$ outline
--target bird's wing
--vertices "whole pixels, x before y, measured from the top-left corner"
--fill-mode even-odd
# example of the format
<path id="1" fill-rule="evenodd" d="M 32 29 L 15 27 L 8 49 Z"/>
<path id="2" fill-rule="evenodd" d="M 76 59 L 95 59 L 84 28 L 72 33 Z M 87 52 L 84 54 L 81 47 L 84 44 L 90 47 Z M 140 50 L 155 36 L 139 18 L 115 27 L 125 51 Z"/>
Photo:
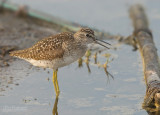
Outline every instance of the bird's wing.
<path id="1" fill-rule="evenodd" d="M 33 46 L 30 48 L 23 50 L 13 52 L 13 54 L 11 51 L 11 55 L 14 56 L 21 58 L 24 58 L 38 60 L 52 60 L 58 58 L 63 58 L 64 52 L 64 50 L 62 46 L 63 42 L 69 40 L 74 39 L 72 38 L 70 33 L 62 33 L 60 34 L 59 34 L 45 38 L 38 42 Z"/>

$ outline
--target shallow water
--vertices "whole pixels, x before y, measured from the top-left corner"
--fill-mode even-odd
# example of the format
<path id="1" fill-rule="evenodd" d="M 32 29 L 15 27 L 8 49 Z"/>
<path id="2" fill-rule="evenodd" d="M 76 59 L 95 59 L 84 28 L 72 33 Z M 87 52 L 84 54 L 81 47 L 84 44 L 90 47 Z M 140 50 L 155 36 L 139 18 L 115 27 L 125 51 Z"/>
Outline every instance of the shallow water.
<path id="1" fill-rule="evenodd" d="M 77 115 L 99 115 L 107 115 L 111 114 L 118 115 L 146 115 L 147 113 L 141 106 L 145 92 L 145 85 L 143 77 L 143 72 L 141 58 L 138 51 L 133 53 L 131 46 L 122 45 L 116 50 L 109 50 L 105 52 L 110 53 L 115 58 L 109 65 L 108 71 L 114 76 L 114 80 L 110 78 L 109 83 L 107 77 L 103 69 L 91 65 L 91 74 L 88 73 L 87 68 L 84 64 L 82 68 L 78 69 L 78 63 L 76 62 L 68 66 L 59 69 L 58 74 L 58 79 L 61 92 L 58 101 L 58 111 L 59 115 L 68 115 L 72 114 Z M 46 0 L 45 2 L 42 0 L 11 0 L 20 4 L 24 3 L 28 5 L 32 8 L 72 21 L 98 28 L 115 34 L 119 33 L 126 36 L 132 34 L 132 28 L 130 19 L 128 17 L 128 13 L 127 11 L 130 5 L 137 2 L 138 0 L 133 1 L 129 0 L 116 0 L 112 1 L 106 0 L 102 0 L 98 1 L 94 0 L 80 0 L 82 1 L 74 0 L 60 0 L 62 1 L 54 0 Z M 54 105 L 56 101 L 53 85 L 51 80 L 52 74 L 52 70 L 48 69 L 47 70 L 39 69 L 32 67 L 25 72 L 25 67 L 28 69 L 30 64 L 21 60 L 17 60 L 11 65 L 13 69 L 15 67 L 19 68 L 13 70 L 17 72 L 13 77 L 17 76 L 18 72 L 21 77 L 17 81 L 19 85 L 11 85 L 12 90 L 7 90 L 3 92 L 0 97 L 0 112 L 3 114 L 12 114 L 19 115 L 23 114 L 30 115 L 34 114 L 44 115 L 44 114 L 48 115 L 52 114 L 53 108 L 56 109 Z M 146 0 L 142 0 L 141 3 L 145 5 L 147 9 L 147 15 L 149 16 L 150 24 L 151 29 L 153 32 L 155 43 L 157 48 L 160 49 L 160 42 L 159 38 L 160 34 L 159 32 L 160 28 L 160 9 L 158 5 L 160 1 L 156 0 L 152 1 Z M 104 63 L 106 59 L 99 54 L 98 58 L 99 62 Z M 22 73 L 28 73 L 27 77 Z"/>

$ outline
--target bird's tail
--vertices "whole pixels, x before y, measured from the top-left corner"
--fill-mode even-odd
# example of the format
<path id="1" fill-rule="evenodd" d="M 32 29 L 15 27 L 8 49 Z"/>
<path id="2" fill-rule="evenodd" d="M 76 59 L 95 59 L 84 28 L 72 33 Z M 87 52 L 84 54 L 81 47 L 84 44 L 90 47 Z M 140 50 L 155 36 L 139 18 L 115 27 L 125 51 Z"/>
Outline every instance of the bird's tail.
<path id="1" fill-rule="evenodd" d="M 24 54 L 28 53 L 27 52 L 26 48 L 25 50 L 20 50 L 8 52 L 10 53 L 10 57 L 11 56 L 22 58 Z"/>

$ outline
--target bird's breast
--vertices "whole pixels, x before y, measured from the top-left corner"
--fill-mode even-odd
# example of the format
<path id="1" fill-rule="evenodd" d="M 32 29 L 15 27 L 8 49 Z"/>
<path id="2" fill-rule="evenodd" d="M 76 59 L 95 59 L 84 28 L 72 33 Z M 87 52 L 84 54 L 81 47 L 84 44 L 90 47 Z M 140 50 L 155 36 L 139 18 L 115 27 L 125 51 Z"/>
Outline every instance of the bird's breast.
<path id="1" fill-rule="evenodd" d="M 87 49 L 88 48 L 81 48 L 77 49 L 73 51 L 73 50 L 63 55 L 65 56 L 63 58 L 64 60 L 67 65 L 73 62 L 78 60 L 79 58 L 83 57 Z"/>

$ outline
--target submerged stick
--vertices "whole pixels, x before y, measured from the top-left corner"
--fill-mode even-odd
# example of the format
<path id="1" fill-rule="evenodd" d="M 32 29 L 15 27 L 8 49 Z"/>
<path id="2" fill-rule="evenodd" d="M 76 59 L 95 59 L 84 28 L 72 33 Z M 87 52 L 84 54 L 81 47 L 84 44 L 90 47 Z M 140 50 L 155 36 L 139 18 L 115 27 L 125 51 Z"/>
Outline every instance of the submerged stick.
<path id="1" fill-rule="evenodd" d="M 155 107 L 156 109 L 160 109 L 160 66 L 159 64 L 157 50 L 154 43 L 152 34 L 149 28 L 148 23 L 147 17 L 145 13 L 144 8 L 140 5 L 135 5 L 130 8 L 130 15 L 133 22 L 134 30 L 133 36 L 134 36 L 137 43 L 139 47 L 139 51 L 140 51 L 143 62 L 144 74 L 146 85 L 146 94 L 144 100 L 143 107 Z"/>

